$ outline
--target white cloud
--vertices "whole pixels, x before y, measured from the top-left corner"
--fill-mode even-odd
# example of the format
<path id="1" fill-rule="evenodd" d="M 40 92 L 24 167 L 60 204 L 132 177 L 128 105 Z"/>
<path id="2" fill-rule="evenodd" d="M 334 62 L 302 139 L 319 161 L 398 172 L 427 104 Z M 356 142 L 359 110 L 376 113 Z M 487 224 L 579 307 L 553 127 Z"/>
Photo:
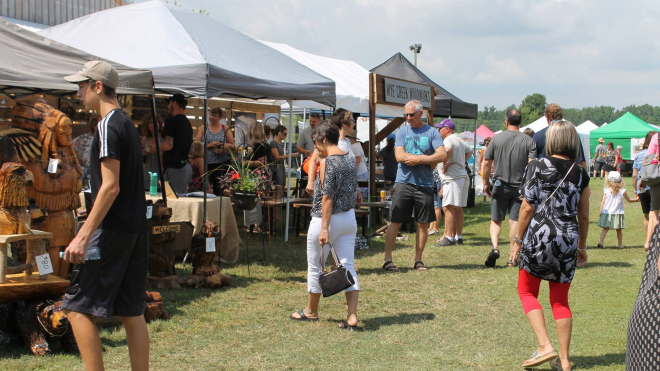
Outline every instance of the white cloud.
<path id="1" fill-rule="evenodd" d="M 499 60 L 493 54 L 489 54 L 485 61 L 487 70 L 479 72 L 474 79 L 479 82 L 494 83 L 502 82 L 521 81 L 528 80 L 529 77 L 525 71 L 516 61 L 511 58 L 507 58 Z"/>
<path id="2" fill-rule="evenodd" d="M 428 75 L 448 75 L 452 73 L 452 70 L 446 65 L 444 60 L 440 57 L 434 57 L 428 58 L 422 54 L 418 54 L 418 68 Z"/>

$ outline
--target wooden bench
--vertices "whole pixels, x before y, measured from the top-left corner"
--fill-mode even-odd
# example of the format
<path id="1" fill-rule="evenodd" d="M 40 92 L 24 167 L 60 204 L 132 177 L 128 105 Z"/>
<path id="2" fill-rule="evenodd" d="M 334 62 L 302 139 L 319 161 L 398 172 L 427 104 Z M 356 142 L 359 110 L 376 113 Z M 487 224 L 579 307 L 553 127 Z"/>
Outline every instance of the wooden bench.
<path id="1" fill-rule="evenodd" d="M 31 276 L 33 272 L 37 269 L 36 262 L 36 256 L 46 253 L 45 239 L 52 239 L 52 233 L 35 230 L 32 230 L 31 233 L 6 235 L 0 235 L 0 284 L 5 283 L 7 273 L 17 273 L 24 272 L 25 276 Z M 12 242 L 25 241 L 33 241 L 38 240 L 33 243 L 26 243 L 27 247 L 27 257 L 25 265 L 17 267 L 7 267 L 8 249 L 8 244 Z M 39 280 L 47 280 L 47 275 L 40 275 Z"/>

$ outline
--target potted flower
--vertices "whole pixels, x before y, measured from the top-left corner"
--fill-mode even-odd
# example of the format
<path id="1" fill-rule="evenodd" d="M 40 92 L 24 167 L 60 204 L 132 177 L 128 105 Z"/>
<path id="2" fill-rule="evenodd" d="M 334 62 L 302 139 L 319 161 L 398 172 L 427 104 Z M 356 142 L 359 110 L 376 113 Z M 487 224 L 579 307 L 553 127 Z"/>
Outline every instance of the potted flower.
<path id="1" fill-rule="evenodd" d="M 262 165 L 256 168 L 250 168 L 247 164 L 242 161 L 236 161 L 234 158 L 234 165 L 230 166 L 229 170 L 226 174 L 219 177 L 219 186 L 222 191 L 228 190 L 232 195 L 237 208 L 243 210 L 251 210 L 255 208 L 259 197 L 271 195 L 273 186 L 270 172 L 267 167 Z"/>

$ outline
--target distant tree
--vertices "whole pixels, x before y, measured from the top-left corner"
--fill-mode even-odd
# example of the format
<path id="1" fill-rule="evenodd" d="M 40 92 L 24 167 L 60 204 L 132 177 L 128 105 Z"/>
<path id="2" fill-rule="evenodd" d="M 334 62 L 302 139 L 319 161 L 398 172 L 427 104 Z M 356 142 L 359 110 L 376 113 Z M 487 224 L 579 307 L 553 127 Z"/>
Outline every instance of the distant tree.
<path id="1" fill-rule="evenodd" d="M 522 115 L 522 122 L 521 126 L 528 125 L 542 116 L 543 116 L 546 105 L 546 98 L 543 94 L 535 93 L 536 94 L 529 95 L 522 101 L 518 108 L 518 109 Z"/>

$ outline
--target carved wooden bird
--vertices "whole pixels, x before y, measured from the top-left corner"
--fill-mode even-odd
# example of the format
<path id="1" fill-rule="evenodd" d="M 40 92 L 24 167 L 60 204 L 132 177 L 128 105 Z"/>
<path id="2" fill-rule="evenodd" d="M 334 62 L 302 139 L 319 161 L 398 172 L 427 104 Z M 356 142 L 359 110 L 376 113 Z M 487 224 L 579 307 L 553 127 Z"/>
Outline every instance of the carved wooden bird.
<path id="1" fill-rule="evenodd" d="M 211 276 L 218 273 L 219 269 L 214 264 L 219 250 L 221 239 L 221 233 L 219 225 L 212 221 L 207 221 L 202 228 L 201 232 L 197 235 L 193 237 L 191 244 L 191 259 L 193 266 L 193 275 L 200 276 Z M 206 252 L 206 238 L 215 236 L 215 252 Z"/>
<path id="2" fill-rule="evenodd" d="M 18 163 L 6 162 L 0 168 L 0 234 L 13 234 L 26 233 L 30 231 L 30 217 L 27 211 L 28 199 L 26 195 L 26 186 L 31 184 L 33 179 L 31 173 L 27 171 L 24 165 Z"/>

